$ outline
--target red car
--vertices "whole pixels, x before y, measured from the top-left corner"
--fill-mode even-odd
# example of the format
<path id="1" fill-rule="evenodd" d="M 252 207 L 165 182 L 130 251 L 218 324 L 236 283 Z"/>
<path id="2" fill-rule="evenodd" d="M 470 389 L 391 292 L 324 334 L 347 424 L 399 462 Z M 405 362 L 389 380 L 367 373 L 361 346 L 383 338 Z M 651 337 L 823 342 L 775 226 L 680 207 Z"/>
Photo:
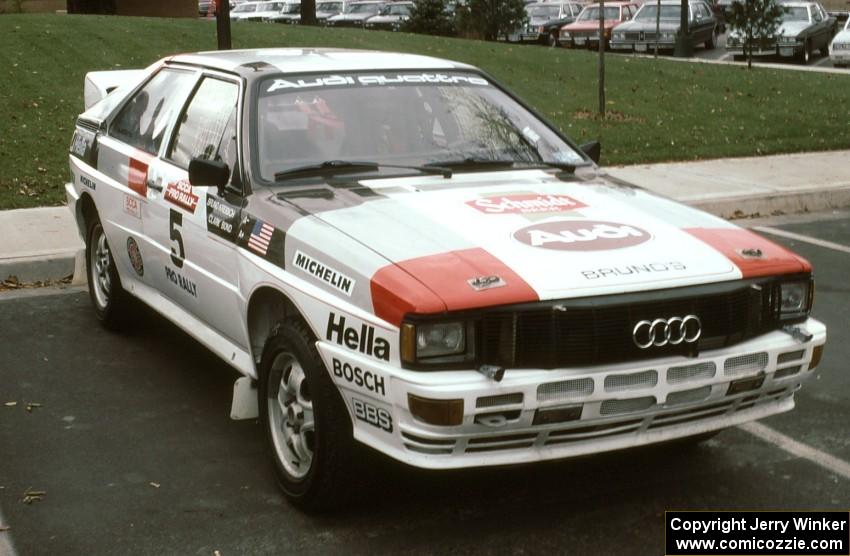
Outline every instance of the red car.
<path id="1" fill-rule="evenodd" d="M 564 26 L 560 30 L 559 41 L 561 45 L 569 48 L 582 47 L 597 48 L 599 43 L 599 5 L 588 5 L 581 12 L 575 22 Z M 611 36 L 612 29 L 621 23 L 630 20 L 641 6 L 633 2 L 609 2 L 604 5 L 604 39 L 606 49 Z"/>

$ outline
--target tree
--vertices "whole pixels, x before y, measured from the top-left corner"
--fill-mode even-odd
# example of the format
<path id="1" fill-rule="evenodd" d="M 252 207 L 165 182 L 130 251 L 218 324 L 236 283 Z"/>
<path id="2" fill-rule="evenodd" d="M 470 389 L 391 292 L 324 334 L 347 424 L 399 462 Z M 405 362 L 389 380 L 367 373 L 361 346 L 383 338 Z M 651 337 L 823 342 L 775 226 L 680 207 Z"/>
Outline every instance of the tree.
<path id="1" fill-rule="evenodd" d="M 448 36 L 455 35 L 455 27 L 452 16 L 448 8 L 447 0 L 416 0 L 411 12 L 410 16 L 403 26 L 403 30 L 415 33 Z"/>
<path id="2" fill-rule="evenodd" d="M 774 0 L 737 0 L 732 3 L 727 22 L 730 28 L 730 37 L 734 32 L 742 35 L 744 53 L 748 62 L 748 69 L 752 67 L 753 48 L 756 46 L 769 47 L 775 44 L 775 35 L 782 22 L 785 9 Z"/>
<path id="3" fill-rule="evenodd" d="M 499 37 L 509 35 L 522 27 L 526 19 L 525 5 L 523 0 L 469 0 L 465 8 L 467 16 L 459 15 L 462 22 L 464 31 L 471 31 L 485 40 L 494 41 Z"/>

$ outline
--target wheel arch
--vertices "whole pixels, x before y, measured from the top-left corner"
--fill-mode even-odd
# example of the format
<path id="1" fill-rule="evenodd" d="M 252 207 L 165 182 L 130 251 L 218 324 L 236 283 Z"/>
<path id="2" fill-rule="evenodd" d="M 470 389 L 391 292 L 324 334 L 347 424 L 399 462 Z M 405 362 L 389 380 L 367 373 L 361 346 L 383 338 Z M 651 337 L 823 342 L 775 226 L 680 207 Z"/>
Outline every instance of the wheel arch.
<path id="1" fill-rule="evenodd" d="M 95 203 L 91 195 L 84 192 L 80 197 L 76 204 L 75 210 L 76 214 L 76 223 L 80 233 L 80 237 L 86 238 L 92 218 L 96 217 L 98 213 Z"/>
<path id="2" fill-rule="evenodd" d="M 254 290 L 251 294 L 247 305 L 247 328 L 252 356 L 257 366 L 262 356 L 265 343 L 275 326 L 280 320 L 292 316 L 304 319 L 297 307 L 285 293 L 278 288 L 268 285 L 263 285 Z"/>

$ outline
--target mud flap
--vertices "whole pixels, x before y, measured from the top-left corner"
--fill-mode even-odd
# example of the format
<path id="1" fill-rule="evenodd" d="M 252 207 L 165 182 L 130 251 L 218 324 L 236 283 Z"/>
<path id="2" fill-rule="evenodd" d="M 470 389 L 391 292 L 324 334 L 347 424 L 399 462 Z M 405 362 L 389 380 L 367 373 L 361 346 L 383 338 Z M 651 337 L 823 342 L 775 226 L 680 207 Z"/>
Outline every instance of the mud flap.
<path id="1" fill-rule="evenodd" d="M 259 414 L 257 382 L 250 377 L 244 376 L 236 380 L 234 385 L 232 405 L 230 416 L 232 420 L 257 419 Z"/>

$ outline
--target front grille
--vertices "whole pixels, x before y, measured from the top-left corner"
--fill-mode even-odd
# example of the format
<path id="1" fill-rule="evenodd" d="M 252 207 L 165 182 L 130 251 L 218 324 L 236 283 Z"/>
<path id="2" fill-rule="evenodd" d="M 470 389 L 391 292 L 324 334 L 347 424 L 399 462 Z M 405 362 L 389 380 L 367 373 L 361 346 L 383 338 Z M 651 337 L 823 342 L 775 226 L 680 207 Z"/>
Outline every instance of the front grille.
<path id="1" fill-rule="evenodd" d="M 730 346 L 777 328 L 775 287 L 773 283 L 737 282 L 643 293 L 536 303 L 490 310 L 482 313 L 480 323 L 480 362 L 512 368 L 552 368 L 586 366 L 656 358 L 673 355 L 695 356 L 701 351 Z M 639 349 L 631 336 L 638 321 L 677 316 L 682 317 L 690 314 L 698 316 L 702 324 L 702 334 L 698 342 Z M 700 376 L 709 369 L 684 370 L 679 380 L 687 380 L 691 371 Z"/>

